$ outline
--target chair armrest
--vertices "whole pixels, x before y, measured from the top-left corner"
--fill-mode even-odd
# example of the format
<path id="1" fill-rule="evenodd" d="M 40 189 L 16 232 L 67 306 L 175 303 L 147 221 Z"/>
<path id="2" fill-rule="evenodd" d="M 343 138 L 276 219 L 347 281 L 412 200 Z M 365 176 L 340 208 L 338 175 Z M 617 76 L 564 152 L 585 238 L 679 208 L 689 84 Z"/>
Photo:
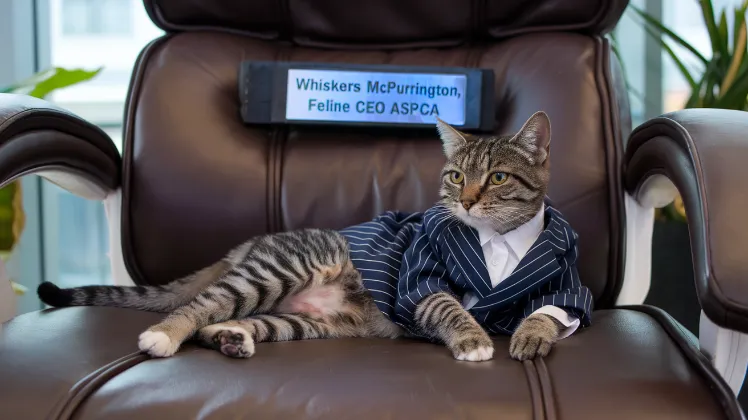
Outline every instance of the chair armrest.
<path id="1" fill-rule="evenodd" d="M 46 101 L 24 95 L 0 94 L 0 187 L 24 175 L 35 174 L 42 176 L 63 188 L 79 196 L 94 199 L 103 199 L 108 193 L 117 189 L 120 185 L 121 157 L 112 140 L 98 127 Z"/>
<path id="2" fill-rule="evenodd" d="M 654 190 L 664 191 L 667 199 L 655 198 L 661 206 L 672 200 L 673 194 L 662 188 L 670 180 L 683 199 L 688 221 L 697 294 L 704 313 L 716 324 L 722 327 L 748 333 L 748 221 L 745 216 L 748 204 L 748 113 L 740 111 L 709 109 L 688 109 L 667 114 L 651 120 L 638 127 L 631 135 L 624 158 L 624 180 L 626 189 L 635 197 L 652 200 Z"/>

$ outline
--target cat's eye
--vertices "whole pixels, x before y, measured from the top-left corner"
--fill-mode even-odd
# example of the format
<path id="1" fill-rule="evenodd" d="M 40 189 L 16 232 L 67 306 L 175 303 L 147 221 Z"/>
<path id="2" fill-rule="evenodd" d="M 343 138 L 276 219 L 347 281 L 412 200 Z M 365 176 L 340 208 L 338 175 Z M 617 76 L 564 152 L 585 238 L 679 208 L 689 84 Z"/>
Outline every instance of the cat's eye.
<path id="1" fill-rule="evenodd" d="M 451 182 L 455 184 L 459 184 L 463 182 L 464 178 L 464 174 L 461 173 L 456 171 L 451 171 L 449 177 Z"/>
<path id="2" fill-rule="evenodd" d="M 508 180 L 508 174 L 503 172 L 497 172 L 492 174 L 490 178 L 490 182 L 494 185 L 500 185 L 504 183 Z"/>

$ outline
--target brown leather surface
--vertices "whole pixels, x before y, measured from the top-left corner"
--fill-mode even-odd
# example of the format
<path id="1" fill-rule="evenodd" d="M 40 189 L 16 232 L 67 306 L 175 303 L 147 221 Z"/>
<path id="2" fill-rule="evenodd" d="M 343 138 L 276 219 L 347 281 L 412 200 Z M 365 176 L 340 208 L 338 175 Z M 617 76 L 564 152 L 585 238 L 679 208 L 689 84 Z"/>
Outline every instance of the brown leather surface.
<path id="1" fill-rule="evenodd" d="M 0 94 L 0 187 L 21 176 L 50 169 L 59 170 L 77 175 L 92 181 L 107 190 L 116 189 L 120 183 L 121 158 L 117 149 L 111 140 L 101 129 L 46 101 L 23 95 Z"/>
<path id="2" fill-rule="evenodd" d="M 290 48 L 229 34 L 187 33 L 175 35 L 152 46 L 142 60 L 130 104 L 126 143 L 124 178 L 125 202 L 123 240 L 126 260 L 137 281 L 161 283 L 203 267 L 246 238 L 261 233 L 309 226 L 338 228 L 365 221 L 386 210 L 423 211 L 437 200 L 438 174 L 444 159 L 435 129 L 421 131 L 293 127 L 279 129 L 245 126 L 240 122 L 236 86 L 237 68 L 242 59 L 405 64 L 436 64 L 491 68 L 496 72 L 497 132 L 515 132 L 532 112 L 545 110 L 552 120 L 552 178 L 549 195 L 580 234 L 580 276 L 599 299 L 609 279 L 616 279 L 610 271 L 610 260 L 617 258 L 610 230 L 622 228 L 612 219 L 610 183 L 619 159 L 607 121 L 613 118 L 602 94 L 602 44 L 594 38 L 564 33 L 527 35 L 482 48 L 466 49 L 427 49 L 392 52 L 348 52 Z"/>
<path id="3" fill-rule="evenodd" d="M 194 418 L 196 413 L 205 418 L 299 419 L 314 418 L 340 419 L 485 418 L 532 419 L 528 382 L 521 363 L 506 360 L 481 365 L 456 362 L 442 346 L 398 340 L 349 339 L 345 340 L 312 340 L 300 342 L 260 344 L 253 359 L 246 360 L 230 360 L 216 352 L 191 348 L 172 360 L 155 360 L 142 363 L 120 374 L 98 390 L 77 413 L 77 419 L 98 419 L 105 413 L 112 420 L 144 416 L 162 419 Z M 502 342 L 497 351 L 507 354 L 507 342 Z M 137 405 L 122 405 L 120 401 L 139 400 Z"/>
<path id="4" fill-rule="evenodd" d="M 17 317 L 3 325 L 0 331 L 0 419 L 43 419 L 63 411 L 69 399 L 75 398 L 76 391 L 98 376 L 96 371 L 126 356 L 137 357 L 137 335 L 151 323 L 158 320 L 158 315 L 136 311 L 107 308 L 72 308 L 30 313 Z"/>
<path id="5" fill-rule="evenodd" d="M 615 90 L 613 86 L 613 75 L 611 64 L 612 49 L 607 39 L 596 38 L 597 50 L 595 71 L 601 108 L 601 127 L 603 131 L 604 157 L 607 169 L 608 200 L 609 206 L 606 216 L 610 225 L 608 274 L 602 293 L 596 297 L 595 304 L 597 308 L 605 308 L 613 306 L 622 286 L 625 254 L 625 242 L 624 235 L 626 224 L 623 202 L 623 191 L 620 168 L 623 153 L 621 136 L 623 127 L 615 98 Z"/>
<path id="6" fill-rule="evenodd" d="M 149 359 L 134 354 L 137 334 L 160 315 L 118 309 L 78 308 L 27 314 L 10 321 L 0 333 L 0 408 L 4 418 L 40 419 L 44 418 L 111 419 L 255 418 L 260 419 L 344 418 L 368 419 L 461 418 L 543 419 L 599 419 L 603 412 L 606 419 L 718 419 L 723 411 L 708 384 L 659 322 L 648 314 L 632 310 L 595 311 L 595 325 L 560 342 L 545 361 L 524 365 L 508 358 L 507 338 L 496 339 L 496 359 L 483 363 L 456 362 L 442 345 L 406 340 L 347 339 L 258 344 L 256 356 L 247 360 L 228 359 L 216 352 L 189 345 L 170 359 Z"/>
<path id="7" fill-rule="evenodd" d="M 140 283 L 163 283 L 210 263 L 236 243 L 257 234 L 307 226 L 340 227 L 366 220 L 386 210 L 424 210 L 436 199 L 437 173 L 443 159 L 434 131 L 244 126 L 240 121 L 236 79 L 239 62 L 249 59 L 490 67 L 496 71 L 497 132 L 514 132 L 531 113 L 542 109 L 550 115 L 553 124 L 551 198 L 580 234 L 580 275 L 596 296 L 597 308 L 610 306 L 621 283 L 623 238 L 621 163 L 623 145 L 630 125 L 620 69 L 606 42 L 595 36 L 556 32 L 529 33 L 553 29 L 596 34 L 613 26 L 627 2 L 622 0 L 455 1 L 363 1 L 347 8 L 332 0 L 309 1 L 145 0 L 150 14 L 166 29 L 179 32 L 149 44 L 137 63 L 127 107 L 123 177 L 123 249 L 130 274 Z M 662 419 L 738 418 L 740 411 L 725 384 L 679 326 L 646 309 L 595 311 L 593 325 L 560 342 L 546 361 L 519 363 L 508 358 L 506 337 L 497 338 L 495 360 L 480 364 L 455 361 L 442 346 L 406 340 L 327 340 L 261 344 L 251 360 L 231 360 L 215 352 L 188 345 L 173 358 L 151 360 L 136 351 L 137 335 L 162 315 L 115 309 L 77 308 L 26 314 L 3 325 L 0 334 L 0 418 L 28 419 L 341 418 Z M 734 115 L 681 114 L 638 131 L 630 147 L 641 159 L 628 172 L 630 190 L 651 169 L 666 168 L 682 188 L 695 228 L 694 243 L 705 310 L 726 324 L 744 325 L 744 292 L 737 254 L 748 246 L 726 234 L 741 222 L 729 209 L 741 208 L 726 183 L 741 174 L 738 162 L 745 161 L 737 134 L 748 128 L 733 121 Z M 42 103 L 0 97 L 0 180 L 47 165 L 87 173 L 109 188 L 119 185 L 119 156 L 104 134 L 91 125 Z M 719 153 L 735 153 L 721 172 Z M 309 46 L 344 47 L 350 50 L 313 49 Z"/>
<path id="8" fill-rule="evenodd" d="M 500 38 L 541 31 L 576 31 L 592 34 L 598 34 L 610 30 L 619 19 L 629 1 L 623 0 L 438 0 L 358 0 L 353 8 L 336 0 L 233 1 L 229 0 L 144 0 L 146 8 L 154 23 L 168 31 L 203 30 L 207 29 L 239 33 L 265 39 L 292 40 L 296 45 L 333 47 L 370 48 L 403 48 L 456 45 L 469 40 Z"/>
<path id="9" fill-rule="evenodd" d="M 689 109 L 668 114 L 649 121 L 636 129 L 632 135 L 626 157 L 626 179 L 629 190 L 635 193 L 644 181 L 652 174 L 664 174 L 672 180 L 683 197 L 689 224 L 697 293 L 701 304 L 707 316 L 720 326 L 748 332 L 748 285 L 745 253 L 748 248 L 748 229 L 745 224 L 745 210 L 748 206 L 748 197 L 742 188 L 748 175 L 748 144 L 745 137 L 748 132 L 748 113 L 740 111 L 700 109 Z"/>
<path id="10" fill-rule="evenodd" d="M 601 311 L 594 314 L 595 326 L 577 335 L 571 340 L 562 340 L 545 361 L 555 392 L 555 406 L 561 419 L 595 418 L 591 413 L 607 420 L 644 419 L 642 418 L 688 420 L 725 418 L 724 411 L 710 390 L 710 385 L 683 357 L 681 349 L 673 342 L 666 331 L 647 314 L 628 310 Z M 675 404 L 663 406 L 666 401 Z"/>
<path id="11" fill-rule="evenodd" d="M 617 121 L 618 125 L 619 137 L 622 144 L 622 148 L 625 149 L 631 134 L 632 126 L 632 118 L 627 84 L 623 70 L 622 64 L 617 56 L 611 51 L 609 55 L 609 83 L 611 87 L 615 110 L 614 108 L 613 114 L 618 116 Z"/>

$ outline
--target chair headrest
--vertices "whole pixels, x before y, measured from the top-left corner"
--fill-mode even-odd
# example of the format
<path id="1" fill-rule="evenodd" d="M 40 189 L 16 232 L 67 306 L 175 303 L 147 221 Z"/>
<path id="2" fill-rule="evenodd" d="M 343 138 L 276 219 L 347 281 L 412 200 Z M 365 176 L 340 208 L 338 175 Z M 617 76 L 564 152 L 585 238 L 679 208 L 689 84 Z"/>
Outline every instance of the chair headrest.
<path id="1" fill-rule="evenodd" d="M 601 34 L 613 29 L 628 4 L 628 0 L 351 0 L 144 0 L 146 8 L 153 22 L 167 32 L 202 30 L 213 30 L 239 33 L 260 38 L 290 41 L 297 45 L 328 48 L 389 49 L 454 46 L 469 42 L 488 41 L 526 33 L 548 31 L 566 31 L 593 34 Z"/>

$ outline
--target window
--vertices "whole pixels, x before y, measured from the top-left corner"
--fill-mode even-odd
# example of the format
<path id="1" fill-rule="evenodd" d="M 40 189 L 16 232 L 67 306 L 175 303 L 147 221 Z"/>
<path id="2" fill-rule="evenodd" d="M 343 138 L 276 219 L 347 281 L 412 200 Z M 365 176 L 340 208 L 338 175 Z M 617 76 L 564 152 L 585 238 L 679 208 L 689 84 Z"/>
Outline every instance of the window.
<path id="1" fill-rule="evenodd" d="M 146 44 L 163 33 L 149 19 L 141 1 L 131 0 L 37 0 L 41 15 L 47 19 L 40 19 L 39 38 L 42 55 L 40 59 L 41 67 L 58 66 L 69 68 L 103 69 L 101 73 L 92 81 L 55 92 L 52 97 L 55 102 L 88 120 L 106 127 L 116 127 L 121 125 L 124 111 L 124 103 L 133 66 L 139 53 Z M 117 137 L 114 142 L 121 148 L 121 139 Z M 123 24 L 127 26 L 128 30 L 122 31 Z"/>
<path id="2" fill-rule="evenodd" d="M 61 7 L 62 33 L 66 35 L 127 35 L 131 33 L 133 28 L 132 21 L 133 0 L 62 0 Z"/>
<path id="3" fill-rule="evenodd" d="M 55 92 L 50 98 L 59 105 L 102 127 L 122 151 L 122 122 L 125 100 L 132 70 L 138 54 L 146 44 L 163 33 L 149 19 L 140 0 L 36 0 L 40 17 L 39 38 L 41 67 L 58 66 L 69 68 L 103 69 L 96 78 L 88 82 Z M 102 202 L 83 199 L 47 182 L 41 182 L 42 262 L 44 279 L 66 287 L 94 284 L 111 283 L 111 273 L 108 255 L 108 228 Z"/>
<path id="4" fill-rule="evenodd" d="M 619 22 L 614 32 L 614 47 L 618 52 L 629 89 L 629 97 L 633 127 L 660 113 L 661 109 L 656 96 L 650 93 L 658 91 L 661 85 L 660 60 L 659 52 L 654 55 L 648 53 L 652 46 L 657 47 L 656 42 L 648 36 L 631 11 L 627 10 Z M 651 14 L 658 15 L 660 11 L 656 6 L 660 6 L 658 2 L 649 0 L 631 0 L 630 4 L 646 10 Z"/>
<path id="5" fill-rule="evenodd" d="M 664 19 L 663 23 L 669 28 L 688 42 L 706 57 L 711 57 L 711 43 L 704 23 L 700 6 L 697 1 L 669 0 L 663 0 Z M 669 57 L 663 55 L 663 113 L 681 109 L 690 95 L 690 87 L 673 62 Z M 732 9 L 741 4 L 743 0 L 712 0 L 715 14 L 718 19 L 723 9 L 728 8 L 727 18 L 728 28 L 732 28 L 733 15 Z M 679 57 L 692 57 L 682 47 L 670 43 Z M 687 63 L 693 69 L 703 70 L 703 66 L 692 60 Z"/>

